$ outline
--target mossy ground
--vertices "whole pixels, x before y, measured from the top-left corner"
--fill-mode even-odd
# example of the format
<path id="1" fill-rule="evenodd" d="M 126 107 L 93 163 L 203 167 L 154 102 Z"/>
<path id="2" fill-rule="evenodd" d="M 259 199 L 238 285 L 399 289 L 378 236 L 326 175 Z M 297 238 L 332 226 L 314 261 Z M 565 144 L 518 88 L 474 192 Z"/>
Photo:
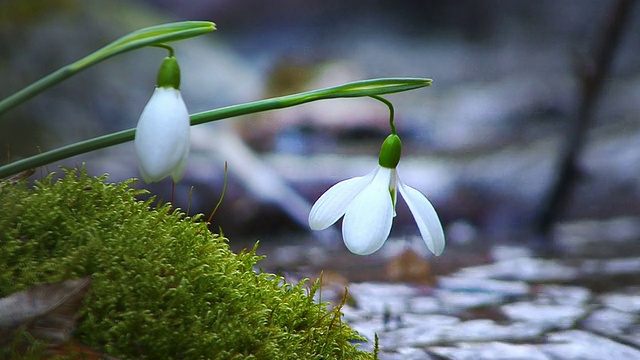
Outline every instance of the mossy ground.
<path id="1" fill-rule="evenodd" d="M 225 237 L 210 232 L 201 217 L 189 217 L 164 205 L 154 208 L 152 201 L 140 201 L 135 198 L 144 191 L 136 190 L 134 181 L 118 184 L 107 183 L 106 177 L 94 178 L 79 170 L 67 170 L 65 175 L 56 180 L 51 175 L 28 189 L 24 184 L 3 186 L 0 191 L 0 297 L 43 283 L 51 283 L 92 275 L 93 283 L 80 311 L 78 326 L 74 335 L 82 344 L 120 358 L 153 359 L 370 359 L 374 355 L 358 350 L 350 341 L 359 339 L 356 333 L 341 321 L 339 311 L 327 312 L 326 307 L 314 303 L 306 284 L 289 284 L 282 277 L 254 270 L 260 258 L 252 251 L 236 254 L 230 251 Z"/>

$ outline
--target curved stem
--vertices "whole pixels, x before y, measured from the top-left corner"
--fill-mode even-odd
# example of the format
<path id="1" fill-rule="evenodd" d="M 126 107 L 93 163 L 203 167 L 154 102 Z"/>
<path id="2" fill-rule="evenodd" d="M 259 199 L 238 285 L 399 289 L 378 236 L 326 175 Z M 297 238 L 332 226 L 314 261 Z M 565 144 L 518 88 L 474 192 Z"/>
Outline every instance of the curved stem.
<path id="1" fill-rule="evenodd" d="M 159 44 L 156 44 L 152 45 L 152 46 L 164 49 L 168 51 L 169 53 L 168 57 L 174 57 L 174 49 L 170 46 L 163 43 Z"/>
<path id="2" fill-rule="evenodd" d="M 391 130 L 391 134 L 396 135 L 396 130 L 394 122 L 395 112 L 394 107 L 392 103 L 386 99 L 380 96 L 372 95 L 370 97 L 382 102 L 389 108 L 390 115 L 389 122 Z"/>
<path id="3" fill-rule="evenodd" d="M 375 97 L 379 95 L 388 94 L 417 89 L 431 85 L 432 80 L 423 78 L 382 78 L 353 82 L 333 87 L 273 98 L 211 110 L 190 115 L 191 126 L 219 120 L 260 112 L 290 107 L 313 101 L 336 98 L 362 97 L 367 96 Z M 123 143 L 134 139 L 136 129 L 129 129 L 75 143 L 8 164 L 0 167 L 0 178 L 45 165 L 74 156 Z"/>

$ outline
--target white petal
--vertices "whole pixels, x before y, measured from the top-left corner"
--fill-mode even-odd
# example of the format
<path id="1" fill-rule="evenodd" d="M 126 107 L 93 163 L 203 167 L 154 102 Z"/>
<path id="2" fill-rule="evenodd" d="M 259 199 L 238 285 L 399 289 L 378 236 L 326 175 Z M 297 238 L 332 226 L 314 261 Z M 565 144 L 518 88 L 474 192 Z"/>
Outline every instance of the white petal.
<path id="1" fill-rule="evenodd" d="M 189 115 L 181 96 L 180 91 L 172 88 L 156 88 L 152 96 L 141 114 L 136 130 L 134 143 L 142 176 L 146 182 L 159 181 L 170 174 L 177 183 L 184 173 L 189 150 L 189 140 L 190 124 Z"/>
<path id="2" fill-rule="evenodd" d="M 391 229 L 394 211 L 393 206 L 393 202 L 389 192 L 389 183 L 391 179 L 391 173 L 392 169 L 386 169 L 381 167 L 371 183 L 363 190 L 358 195 L 348 207 L 345 214 L 342 231 L 345 244 L 350 251 L 356 254 L 363 255 L 368 255 L 378 250 L 384 243 L 389 235 Z"/>
<path id="3" fill-rule="evenodd" d="M 437 256 L 441 255 L 444 250 L 445 244 L 444 232 L 440 221 L 434 208 L 427 198 L 419 191 L 404 184 L 398 178 L 398 183 L 400 192 L 408 206 L 419 228 L 422 238 L 425 242 L 429 250 Z"/>
<path id="4" fill-rule="evenodd" d="M 189 150 L 190 150 L 188 145 L 187 145 L 184 150 L 183 155 L 178 163 L 174 167 L 170 175 L 171 175 L 172 179 L 174 183 L 178 183 L 181 179 L 185 173 L 188 161 Z"/>
<path id="5" fill-rule="evenodd" d="M 373 179 L 378 170 L 378 167 L 366 176 L 353 178 L 342 181 L 329 188 L 313 205 L 309 215 L 309 225 L 312 230 L 322 230 L 327 228 L 336 222 L 339 218 L 343 216 L 348 206 L 356 197 Z"/>

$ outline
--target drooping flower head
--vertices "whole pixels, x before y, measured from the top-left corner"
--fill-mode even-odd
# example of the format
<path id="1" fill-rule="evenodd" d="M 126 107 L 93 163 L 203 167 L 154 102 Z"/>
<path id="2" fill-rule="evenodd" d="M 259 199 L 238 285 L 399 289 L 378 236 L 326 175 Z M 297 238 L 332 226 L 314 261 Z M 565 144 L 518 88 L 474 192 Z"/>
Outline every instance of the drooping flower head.
<path id="1" fill-rule="evenodd" d="M 157 182 L 170 175 L 176 184 L 183 176 L 186 168 L 189 151 L 190 131 L 190 121 L 188 112 L 180 93 L 180 68 L 174 56 L 168 56 L 163 62 L 158 73 L 157 85 L 149 101 L 141 114 L 136 130 L 134 143 L 141 175 L 145 182 Z"/>
<path id="2" fill-rule="evenodd" d="M 404 184 L 399 177 L 396 169 L 401 156 L 402 144 L 397 134 L 393 133 L 385 139 L 382 145 L 379 158 L 379 165 L 368 175 L 345 180 L 334 185 L 318 199 L 312 208 L 309 217 L 310 228 L 314 230 L 326 229 L 343 216 L 342 234 L 346 246 L 351 252 L 361 255 L 368 255 L 380 249 L 390 234 L 399 191 L 407 204 L 418 226 L 422 238 L 431 252 L 438 256 L 443 252 L 445 244 L 443 229 L 435 210 L 426 197 L 419 191 Z"/>

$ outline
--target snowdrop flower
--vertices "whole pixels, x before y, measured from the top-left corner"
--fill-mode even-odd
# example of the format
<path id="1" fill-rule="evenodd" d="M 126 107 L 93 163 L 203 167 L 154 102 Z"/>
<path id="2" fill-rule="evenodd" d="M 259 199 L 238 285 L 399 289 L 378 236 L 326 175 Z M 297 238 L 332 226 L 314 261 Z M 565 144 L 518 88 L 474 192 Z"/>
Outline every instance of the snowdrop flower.
<path id="1" fill-rule="evenodd" d="M 149 101 L 143 110 L 137 125 L 134 143 L 141 174 L 145 182 L 157 182 L 170 175 L 175 183 L 181 179 L 185 172 L 189 150 L 190 132 L 190 118 L 179 89 L 180 81 L 180 70 L 175 57 L 171 56 L 164 59 L 159 71 L 157 85 Z"/>
<path id="2" fill-rule="evenodd" d="M 333 186 L 319 198 L 313 206 L 309 215 L 309 223 L 311 230 L 325 230 L 343 216 L 342 232 L 344 241 L 348 249 L 355 254 L 368 255 L 380 249 L 389 236 L 395 211 L 398 189 L 407 204 L 418 226 L 421 236 L 430 251 L 439 256 L 443 252 L 445 244 L 443 229 L 435 210 L 426 197 L 417 190 L 404 184 L 398 176 L 396 169 L 401 153 L 401 140 L 395 133 L 387 137 L 381 148 L 378 166 L 368 175 L 342 181 Z"/>

